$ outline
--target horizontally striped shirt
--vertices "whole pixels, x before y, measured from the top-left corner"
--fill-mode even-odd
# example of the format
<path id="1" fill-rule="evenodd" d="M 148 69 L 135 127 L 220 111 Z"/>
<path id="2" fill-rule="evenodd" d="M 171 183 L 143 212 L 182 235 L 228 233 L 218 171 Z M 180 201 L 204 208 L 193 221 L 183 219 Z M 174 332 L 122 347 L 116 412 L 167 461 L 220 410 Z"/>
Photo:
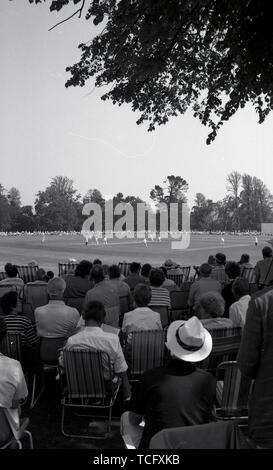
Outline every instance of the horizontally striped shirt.
<path id="1" fill-rule="evenodd" d="M 11 314 L 3 316 L 7 327 L 7 331 L 11 333 L 18 332 L 22 334 L 22 345 L 34 345 L 38 342 L 38 337 L 36 331 L 36 327 L 32 324 L 30 320 L 22 315 Z"/>
<path id="2" fill-rule="evenodd" d="M 159 305 L 166 306 L 170 307 L 171 305 L 169 292 L 167 289 L 160 287 L 151 287 L 152 295 L 151 300 L 149 304 L 149 306 L 154 305 Z"/>

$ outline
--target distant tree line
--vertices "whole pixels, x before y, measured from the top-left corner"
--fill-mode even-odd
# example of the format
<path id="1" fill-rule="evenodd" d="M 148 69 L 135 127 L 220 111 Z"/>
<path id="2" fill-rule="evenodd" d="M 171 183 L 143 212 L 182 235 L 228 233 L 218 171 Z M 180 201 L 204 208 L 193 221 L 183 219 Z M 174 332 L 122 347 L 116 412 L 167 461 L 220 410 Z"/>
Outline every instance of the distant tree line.
<path id="1" fill-rule="evenodd" d="M 22 231 L 80 231 L 85 217 L 81 214 L 84 204 L 91 202 L 99 204 L 104 215 L 106 201 L 102 194 L 97 188 L 91 189 L 83 196 L 79 194 L 72 180 L 64 176 L 55 176 L 51 181 L 48 187 L 38 192 L 33 207 L 29 205 L 22 205 L 20 191 L 14 187 L 7 191 L 0 183 L 0 231 L 9 231 L 13 232 Z M 273 222 L 273 197 L 263 182 L 256 177 L 234 171 L 227 176 L 226 185 L 227 194 L 223 199 L 215 202 L 200 193 L 196 194 L 195 202 L 191 212 L 191 229 L 203 231 L 236 231 L 259 230 L 262 222 Z M 150 190 L 150 199 L 155 208 L 165 205 L 169 209 L 171 203 L 181 204 L 187 202 L 188 182 L 180 176 L 169 175 L 162 186 L 156 185 Z M 137 203 L 145 203 L 140 197 L 131 195 L 124 196 L 120 191 L 113 198 L 113 207 L 120 203 L 130 203 L 134 209 L 134 229 L 137 225 Z M 114 223 L 127 212 L 125 208 L 121 213 L 113 215 Z M 159 209 L 153 209 L 156 214 L 156 227 L 159 228 Z M 178 229 L 182 228 L 181 213 L 178 209 Z M 146 213 L 146 228 L 148 218 Z"/>

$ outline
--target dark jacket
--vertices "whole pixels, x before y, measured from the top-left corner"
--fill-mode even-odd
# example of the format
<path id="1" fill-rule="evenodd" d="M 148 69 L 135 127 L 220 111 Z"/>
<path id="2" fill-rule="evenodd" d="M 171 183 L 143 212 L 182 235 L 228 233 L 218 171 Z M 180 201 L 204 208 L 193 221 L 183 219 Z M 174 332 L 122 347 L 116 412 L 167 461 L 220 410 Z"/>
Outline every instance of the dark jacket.
<path id="1" fill-rule="evenodd" d="M 273 291 L 270 291 L 260 297 L 250 301 L 247 313 L 245 326 L 238 358 L 239 367 L 243 374 L 256 380 L 255 381 L 249 405 L 249 437 L 262 447 L 273 448 Z"/>

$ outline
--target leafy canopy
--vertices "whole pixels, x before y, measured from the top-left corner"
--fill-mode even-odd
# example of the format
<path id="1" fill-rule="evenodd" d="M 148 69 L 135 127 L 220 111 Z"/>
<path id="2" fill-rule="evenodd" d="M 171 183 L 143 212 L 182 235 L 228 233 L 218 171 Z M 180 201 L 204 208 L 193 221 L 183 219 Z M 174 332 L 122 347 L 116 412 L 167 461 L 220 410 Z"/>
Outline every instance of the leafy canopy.
<path id="1" fill-rule="evenodd" d="M 273 33 L 272 24 L 273 2 L 265 0 L 84 0 L 49 0 L 51 11 L 60 11 L 67 5 L 76 4 L 78 9 L 68 17 L 85 15 L 86 20 L 93 19 L 94 24 L 103 27 L 102 31 L 88 43 L 79 45 L 81 56 L 80 61 L 66 69 L 72 74 L 65 86 L 84 86 L 90 77 L 94 78 L 96 87 L 107 86 L 107 91 L 101 96 L 103 100 L 109 99 L 118 104 L 130 103 L 133 110 L 141 113 L 137 123 L 148 122 L 148 131 L 154 130 L 156 125 L 166 124 L 170 117 L 185 113 L 190 108 L 203 124 L 211 128 L 207 143 L 214 139 L 221 125 L 249 101 L 253 104 L 259 116 L 261 124 L 273 106 Z M 41 3 L 46 0 L 29 0 L 30 3 Z"/>

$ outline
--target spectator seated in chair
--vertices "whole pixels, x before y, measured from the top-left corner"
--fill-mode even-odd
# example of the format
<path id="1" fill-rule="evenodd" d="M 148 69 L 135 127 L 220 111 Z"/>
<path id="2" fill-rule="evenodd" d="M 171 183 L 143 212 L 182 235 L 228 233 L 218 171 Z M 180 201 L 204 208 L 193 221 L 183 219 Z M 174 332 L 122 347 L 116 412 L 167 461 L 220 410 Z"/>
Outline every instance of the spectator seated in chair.
<path id="1" fill-rule="evenodd" d="M 39 346 L 39 339 L 37 335 L 35 326 L 31 323 L 30 319 L 18 312 L 18 294 L 14 291 L 10 291 L 3 296 L 0 300 L 0 305 L 8 333 L 21 333 L 21 341 L 23 360 L 23 366 L 26 371 L 34 371 L 40 369 L 38 350 Z"/>
<path id="2" fill-rule="evenodd" d="M 6 416 L 9 422 L 12 423 L 12 427 L 19 430 L 20 426 L 20 402 L 24 400 L 28 395 L 28 391 L 25 379 L 20 362 L 6 356 L 2 352 L 2 345 L 6 335 L 7 329 L 5 321 L 3 317 L 0 317 L 0 407 L 4 408 Z M 0 445 L 5 443 L 10 438 L 9 434 L 5 434 L 5 430 L 0 427 Z"/>
<path id="3" fill-rule="evenodd" d="M 148 305 L 151 299 L 151 287 L 145 284 L 139 284 L 135 287 L 133 295 L 136 307 L 135 309 L 125 314 L 123 319 L 122 330 L 125 333 L 129 333 L 133 331 L 142 330 L 153 330 L 162 329 L 161 321 L 159 313 L 155 312 L 148 307 Z"/>
<path id="4" fill-rule="evenodd" d="M 229 317 L 232 321 L 234 327 L 240 326 L 239 327 L 243 328 L 245 324 L 246 315 L 249 303 L 251 299 L 249 294 L 250 290 L 249 287 L 249 283 L 247 279 L 238 277 L 234 281 L 232 287 L 232 291 L 234 296 L 236 300 L 230 307 L 229 312 Z"/>
<path id="5" fill-rule="evenodd" d="M 26 283 L 28 286 L 35 285 L 46 285 L 47 283 L 47 276 L 45 271 L 43 268 L 39 268 L 36 272 L 35 277 L 35 281 Z"/>
<path id="6" fill-rule="evenodd" d="M 141 450 L 148 449 L 151 438 L 162 429 L 208 423 L 210 420 L 215 398 L 215 392 L 216 386 L 215 379 L 210 373 L 196 368 L 195 363 L 203 360 L 210 355 L 212 347 L 212 339 L 210 334 L 195 316 L 187 321 L 174 321 L 168 328 L 166 345 L 171 354 L 171 358 L 166 366 L 159 367 L 148 371 L 143 374 L 135 390 L 129 405 L 129 411 L 124 413 L 121 418 L 121 431 L 123 436 L 129 436 L 136 447 Z M 140 426 L 144 418 L 145 426 Z"/>
<path id="7" fill-rule="evenodd" d="M 63 296 L 66 286 L 65 280 L 56 277 L 49 281 L 47 287 L 49 298 L 50 299 L 47 305 L 36 308 L 34 312 L 38 336 L 48 338 L 62 338 L 67 337 L 74 333 L 80 316 L 78 311 L 74 308 L 66 305 L 63 300 Z"/>
<path id="8" fill-rule="evenodd" d="M 104 323 L 106 314 L 105 309 L 102 303 L 98 301 L 92 301 L 87 303 L 83 312 L 83 319 L 86 325 L 79 332 L 69 338 L 66 343 L 64 348 L 69 350 L 74 349 L 90 349 L 107 353 L 110 359 L 111 365 L 112 365 L 113 377 L 108 376 L 107 362 L 105 365 L 104 377 L 107 382 L 111 381 L 114 377 L 118 377 L 122 379 L 123 383 L 124 398 L 130 397 L 130 388 L 126 372 L 128 367 L 121 347 L 119 337 L 117 334 L 103 331 L 102 324 Z M 62 363 L 62 359 L 60 357 L 60 363 Z M 105 359 L 103 356 L 103 362 Z"/>
<path id="9" fill-rule="evenodd" d="M 130 273 L 124 280 L 129 286 L 132 291 L 138 283 L 145 283 L 145 278 L 143 278 L 140 274 L 141 265 L 140 264 L 136 262 L 132 262 L 130 266 Z"/>
<path id="10" fill-rule="evenodd" d="M 212 267 L 207 263 L 203 263 L 200 267 L 200 277 L 191 285 L 189 295 L 188 301 L 188 305 L 195 310 L 195 308 L 198 304 L 200 298 L 205 292 L 212 291 L 216 292 L 221 293 L 222 287 L 219 281 L 215 280 L 210 277 L 212 271 Z"/>
<path id="11" fill-rule="evenodd" d="M 121 276 L 120 269 L 118 265 L 111 265 L 109 268 L 109 285 L 113 286 L 117 291 L 119 297 L 128 297 L 128 302 L 130 309 L 133 305 L 133 301 L 130 288 L 128 284 L 121 280 Z"/>
<path id="12" fill-rule="evenodd" d="M 4 268 L 6 273 L 6 278 L 0 281 L 0 285 L 2 286 L 7 285 L 15 285 L 19 294 L 22 290 L 24 286 L 24 282 L 19 276 L 18 270 L 16 266 L 11 264 L 12 263 L 7 263 Z"/>
<path id="13" fill-rule="evenodd" d="M 222 291 L 222 295 L 225 301 L 225 308 L 224 317 L 228 318 L 229 314 L 229 309 L 230 307 L 235 301 L 236 300 L 233 294 L 232 288 L 235 278 L 239 277 L 241 273 L 240 265 L 236 262 L 232 261 L 230 261 L 226 264 L 225 269 L 226 274 L 228 277 L 228 283 L 224 286 Z"/>
<path id="14" fill-rule="evenodd" d="M 152 269 L 150 275 L 150 280 L 152 296 L 149 305 L 157 305 L 171 307 L 170 299 L 170 295 L 168 289 L 167 289 L 162 286 L 164 282 L 165 278 L 163 271 L 161 269 L 157 268 L 158 269 Z"/>
<path id="15" fill-rule="evenodd" d="M 225 254 L 221 253 L 217 253 L 215 257 L 216 261 L 216 264 L 212 271 L 211 276 L 211 278 L 218 280 L 224 286 L 227 281 L 228 283 L 228 277 L 225 272 L 226 257 Z"/>
<path id="16" fill-rule="evenodd" d="M 66 281 L 66 287 L 64 293 L 64 298 L 84 298 L 87 292 L 92 288 L 92 284 L 90 280 L 90 274 L 92 267 L 92 263 L 86 260 L 82 260 L 77 266 L 75 270 L 74 274 L 67 276 Z"/>
<path id="17" fill-rule="evenodd" d="M 152 271 L 152 266 L 148 263 L 146 263 L 142 266 L 141 271 L 141 275 L 145 280 L 145 284 L 146 282 L 149 286 L 150 284 L 150 278 L 149 280 L 151 269 Z"/>
<path id="18" fill-rule="evenodd" d="M 220 293 L 214 292 L 207 292 L 200 297 L 197 308 L 198 315 L 204 327 L 208 329 L 222 328 L 229 327 L 227 328 L 233 327 L 233 323 L 231 319 L 223 317 L 225 305 L 225 302 L 223 298 Z"/>
<path id="19" fill-rule="evenodd" d="M 161 287 L 166 289 L 170 292 L 174 291 L 178 291 L 180 290 L 176 283 L 171 279 L 168 279 L 167 276 L 168 271 L 166 267 L 165 266 L 161 266 L 160 268 L 163 272 L 165 278 Z"/>
<path id="20" fill-rule="evenodd" d="M 262 249 L 263 260 L 258 261 L 255 267 L 255 279 L 260 289 L 261 289 L 268 286 L 272 284 L 273 278 L 273 265 L 272 248 L 268 246 L 267 246 Z"/>
<path id="21" fill-rule="evenodd" d="M 84 302 L 85 307 L 89 302 L 93 301 L 97 301 L 101 302 L 104 306 L 106 313 L 106 318 L 105 323 L 114 327 L 118 328 L 120 311 L 120 305 L 119 296 L 116 287 L 107 280 L 105 278 L 102 265 L 93 265 L 91 272 L 91 278 L 94 283 L 94 287 L 87 292 Z M 79 323 L 82 324 L 82 321 Z"/>

